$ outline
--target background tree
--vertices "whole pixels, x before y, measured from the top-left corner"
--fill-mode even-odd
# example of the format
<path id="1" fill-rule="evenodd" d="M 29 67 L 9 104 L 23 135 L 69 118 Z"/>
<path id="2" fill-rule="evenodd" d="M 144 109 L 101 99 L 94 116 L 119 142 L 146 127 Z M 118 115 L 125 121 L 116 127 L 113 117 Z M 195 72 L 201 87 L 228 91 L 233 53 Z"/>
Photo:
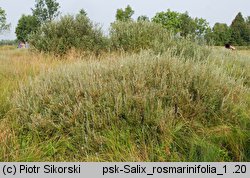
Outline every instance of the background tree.
<path id="1" fill-rule="evenodd" d="M 196 36 L 201 37 L 205 36 L 205 35 L 209 29 L 210 28 L 209 24 L 205 19 L 201 18 L 195 18 L 194 20 L 196 24 Z"/>
<path id="2" fill-rule="evenodd" d="M 194 35 L 196 30 L 196 24 L 194 20 L 188 15 L 188 12 L 184 12 L 186 13 L 180 14 L 180 35 L 185 37 L 189 35 Z"/>
<path id="3" fill-rule="evenodd" d="M 137 20 L 138 21 L 145 21 L 149 22 L 150 21 L 149 17 L 145 16 L 146 15 L 142 15 L 138 17 Z"/>
<path id="4" fill-rule="evenodd" d="M 222 46 L 231 41 L 231 30 L 229 26 L 228 28 L 228 25 L 224 23 L 216 23 L 213 28 L 212 31 L 213 31 L 213 35 L 212 37 L 215 45 L 220 46 Z"/>
<path id="5" fill-rule="evenodd" d="M 18 40 L 21 41 L 25 42 L 28 41 L 29 35 L 33 32 L 34 32 L 38 29 L 39 25 L 39 21 L 38 20 L 35 16 L 29 15 L 21 15 L 23 16 L 19 19 L 18 24 L 16 28 L 16 30 L 15 32 Z"/>
<path id="6" fill-rule="evenodd" d="M 33 9 L 32 10 L 33 16 L 34 16 L 38 19 L 41 24 L 46 22 L 54 20 L 55 18 L 59 16 L 60 12 L 59 10 L 60 6 L 58 2 L 55 0 L 36 0 L 35 8 Z"/>
<path id="7" fill-rule="evenodd" d="M 249 26 L 250 24 L 250 17 L 249 15 L 246 19 L 246 22 Z"/>
<path id="8" fill-rule="evenodd" d="M 213 32 L 211 28 L 208 28 L 205 35 L 204 36 L 204 40 L 205 40 L 207 44 L 212 45 L 214 45 L 214 36 Z"/>
<path id="9" fill-rule="evenodd" d="M 10 26 L 11 25 L 7 23 L 6 14 L 4 10 L 0 7 L 0 34 L 4 32 L 5 31 L 9 30 Z"/>
<path id="10" fill-rule="evenodd" d="M 161 24 L 167 29 L 175 33 L 178 33 L 180 31 L 181 21 L 180 17 L 180 13 L 173 11 L 172 12 L 169 8 L 166 12 L 160 12 L 155 15 L 152 19 L 153 22 Z"/>
<path id="11" fill-rule="evenodd" d="M 116 16 L 116 20 L 119 21 L 128 21 L 132 20 L 132 16 L 134 15 L 134 11 L 131 7 L 131 6 L 128 5 L 125 9 L 126 10 L 121 9 L 117 9 Z"/>
<path id="12" fill-rule="evenodd" d="M 246 22 L 241 13 L 239 12 L 233 21 L 230 27 L 231 27 L 232 33 L 231 40 L 232 38 L 232 43 L 236 45 L 246 45 L 249 41 L 249 30 Z"/>
<path id="13" fill-rule="evenodd" d="M 156 14 L 153 18 L 153 22 L 159 23 L 161 24 L 167 29 L 175 33 L 175 34 L 180 33 L 181 36 L 185 37 L 189 35 L 192 35 L 198 37 L 204 37 L 208 29 L 210 28 L 208 23 L 205 19 L 199 18 L 197 18 L 193 19 L 193 18 L 189 16 L 187 12 L 183 13 L 176 12 L 169 9 L 168 8 L 167 12 L 161 12 Z"/>
<path id="14" fill-rule="evenodd" d="M 239 12 L 234 19 L 229 27 L 226 23 L 216 23 L 210 32 L 206 32 L 206 33 L 205 37 L 207 41 L 212 42 L 212 44 L 220 46 L 227 44 L 225 43 L 230 43 L 234 45 L 238 45 L 241 46 L 246 45 L 250 45 L 250 16 L 245 18 L 244 18 L 240 12 Z"/>
<path id="15" fill-rule="evenodd" d="M 249 15 L 246 19 L 246 35 L 245 39 L 247 43 L 247 45 L 250 45 L 250 17 Z"/>
<path id="16" fill-rule="evenodd" d="M 249 15 L 246 19 L 247 29 L 247 36 L 248 34 L 247 41 L 248 45 L 250 45 L 250 17 Z"/>
<path id="17" fill-rule="evenodd" d="M 87 12 L 83 9 L 80 9 L 79 14 L 84 15 L 82 16 L 87 16 Z"/>

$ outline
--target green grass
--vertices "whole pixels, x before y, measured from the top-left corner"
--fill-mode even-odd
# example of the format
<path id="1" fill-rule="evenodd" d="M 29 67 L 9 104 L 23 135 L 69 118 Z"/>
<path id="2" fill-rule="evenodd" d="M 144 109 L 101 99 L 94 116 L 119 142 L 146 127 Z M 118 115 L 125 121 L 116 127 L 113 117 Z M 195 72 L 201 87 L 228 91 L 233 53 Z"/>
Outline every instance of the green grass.
<path id="1" fill-rule="evenodd" d="M 0 73 L 5 74 L 9 72 L 14 75 L 6 75 L 0 78 L 1 86 L 1 92 L 6 91 L 1 100 L 0 143 L 0 161 L 250 161 L 250 98 L 249 83 L 250 73 L 249 69 L 250 57 L 240 52 L 233 52 L 220 49 L 212 49 L 207 56 L 198 50 L 189 58 L 187 53 L 175 55 L 171 50 L 159 55 L 149 51 L 143 51 L 138 54 L 107 54 L 101 58 L 90 56 L 80 60 L 62 61 L 49 60 L 47 56 L 39 55 L 39 61 L 33 59 L 38 55 L 23 51 L 11 50 L 1 52 L 0 63 L 9 58 L 29 58 L 25 60 L 12 61 L 8 67 L 0 67 Z M 19 72 L 13 73 L 12 66 L 21 65 Z M 4 82 L 10 80 L 14 81 L 8 85 Z"/>

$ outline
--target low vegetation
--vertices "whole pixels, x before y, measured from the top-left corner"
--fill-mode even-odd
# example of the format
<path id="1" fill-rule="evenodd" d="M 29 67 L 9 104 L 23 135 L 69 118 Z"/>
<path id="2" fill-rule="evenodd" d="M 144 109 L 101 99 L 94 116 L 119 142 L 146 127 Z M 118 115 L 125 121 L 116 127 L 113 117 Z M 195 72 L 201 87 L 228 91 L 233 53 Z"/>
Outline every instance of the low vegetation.
<path id="1" fill-rule="evenodd" d="M 207 33 L 213 33 L 204 19 L 194 19 L 189 17 L 188 13 L 182 14 L 170 11 L 158 13 L 152 22 L 145 16 L 141 16 L 136 22 L 131 18 L 134 12 L 129 5 L 125 10 L 118 9 L 115 22 L 111 24 L 109 36 L 105 36 L 100 28 L 88 18 L 86 13 L 83 9 L 75 16 L 67 15 L 57 19 L 60 5 L 55 0 L 49 1 L 37 1 L 32 15 L 23 17 L 19 22 L 19 29 L 26 25 L 37 24 L 27 31 L 19 30 L 24 34 L 17 35 L 19 40 L 30 42 L 31 50 L 21 49 L 11 46 L 0 46 L 0 161 L 159 161 L 250 161 L 250 53 L 248 48 L 234 51 L 230 51 L 220 47 L 210 47 L 205 43 Z M 248 40 L 247 36 L 248 22 L 239 14 L 233 24 L 236 33 L 239 25 L 245 28 L 245 32 L 241 34 L 243 40 Z M 180 18 L 177 24 L 165 23 L 167 19 L 173 17 Z M 191 26 L 185 26 L 185 21 L 189 21 Z M 170 25 L 178 27 L 174 31 Z M 223 29 L 228 27 L 221 25 Z"/>
<path id="2" fill-rule="evenodd" d="M 14 65 L 20 67 L 19 75 L 7 75 L 14 81 L 10 84 L 11 90 L 6 84 L 2 90 L 8 91 L 2 98 L 1 111 L 7 102 L 9 107 L 5 107 L 0 124 L 1 129 L 0 160 L 5 161 L 250 161 L 249 149 L 250 143 L 250 110 L 249 57 L 238 52 L 234 53 L 220 49 L 211 49 L 210 54 L 201 59 L 198 54 L 191 59 L 181 54 L 175 55 L 172 48 L 158 56 L 153 50 L 142 51 L 137 54 L 110 54 L 98 59 L 94 56 L 89 56 L 81 60 L 67 61 L 56 60 L 42 55 L 38 63 L 30 52 L 11 49 L 4 52 L 1 60 L 16 56 L 10 61 L 11 65 L 7 69 Z M 7 81 L 6 77 L 1 77 L 1 82 Z M 30 60 L 24 59 L 28 54 Z M 17 83 L 21 84 L 19 88 Z"/>

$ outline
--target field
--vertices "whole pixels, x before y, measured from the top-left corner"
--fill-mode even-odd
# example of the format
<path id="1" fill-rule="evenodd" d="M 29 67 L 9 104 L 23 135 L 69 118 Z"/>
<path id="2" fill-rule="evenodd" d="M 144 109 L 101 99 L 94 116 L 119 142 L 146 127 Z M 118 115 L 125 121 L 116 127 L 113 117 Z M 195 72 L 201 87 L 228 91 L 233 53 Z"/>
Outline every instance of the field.
<path id="1" fill-rule="evenodd" d="M 174 55 L 170 50 L 160 54 L 147 50 L 143 50 L 137 53 L 106 53 L 101 56 L 91 55 L 80 56 L 73 51 L 63 58 L 17 49 L 11 46 L 0 47 L 0 161 L 122 161 L 250 161 L 250 50 L 228 51 L 222 48 L 207 47 L 205 55 L 198 50 L 191 58 L 184 54 Z"/>

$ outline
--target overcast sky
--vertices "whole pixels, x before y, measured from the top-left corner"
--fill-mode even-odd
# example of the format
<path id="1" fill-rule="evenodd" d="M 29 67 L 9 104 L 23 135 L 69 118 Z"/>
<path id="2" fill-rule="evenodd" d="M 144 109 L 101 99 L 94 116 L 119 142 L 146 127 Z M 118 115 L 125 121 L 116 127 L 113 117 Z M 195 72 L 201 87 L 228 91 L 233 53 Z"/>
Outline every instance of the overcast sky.
<path id="1" fill-rule="evenodd" d="M 169 8 L 170 9 L 175 11 L 182 12 L 188 11 L 190 16 L 195 17 L 201 17 L 207 19 L 211 26 L 213 26 L 215 22 L 221 22 L 225 23 L 230 24 L 238 12 L 242 12 L 245 17 L 250 15 L 250 0 L 58 0 L 61 7 L 60 11 L 64 14 L 74 14 L 78 12 L 82 8 L 86 10 L 89 16 L 93 21 L 98 23 L 102 25 L 104 30 L 108 31 L 107 30 L 111 22 L 115 21 L 115 16 L 117 8 L 124 8 L 128 5 L 131 5 L 135 12 L 134 18 L 136 18 L 140 15 L 146 15 L 150 18 L 154 16 L 156 12 L 165 11 Z M 15 35 L 14 31 L 18 21 L 22 14 L 31 14 L 31 8 L 34 7 L 35 0 L 0 0 L 0 6 L 6 11 L 7 15 L 8 22 L 12 24 L 11 32 L 7 34 L 0 35 L 0 39 L 15 39 Z"/>

